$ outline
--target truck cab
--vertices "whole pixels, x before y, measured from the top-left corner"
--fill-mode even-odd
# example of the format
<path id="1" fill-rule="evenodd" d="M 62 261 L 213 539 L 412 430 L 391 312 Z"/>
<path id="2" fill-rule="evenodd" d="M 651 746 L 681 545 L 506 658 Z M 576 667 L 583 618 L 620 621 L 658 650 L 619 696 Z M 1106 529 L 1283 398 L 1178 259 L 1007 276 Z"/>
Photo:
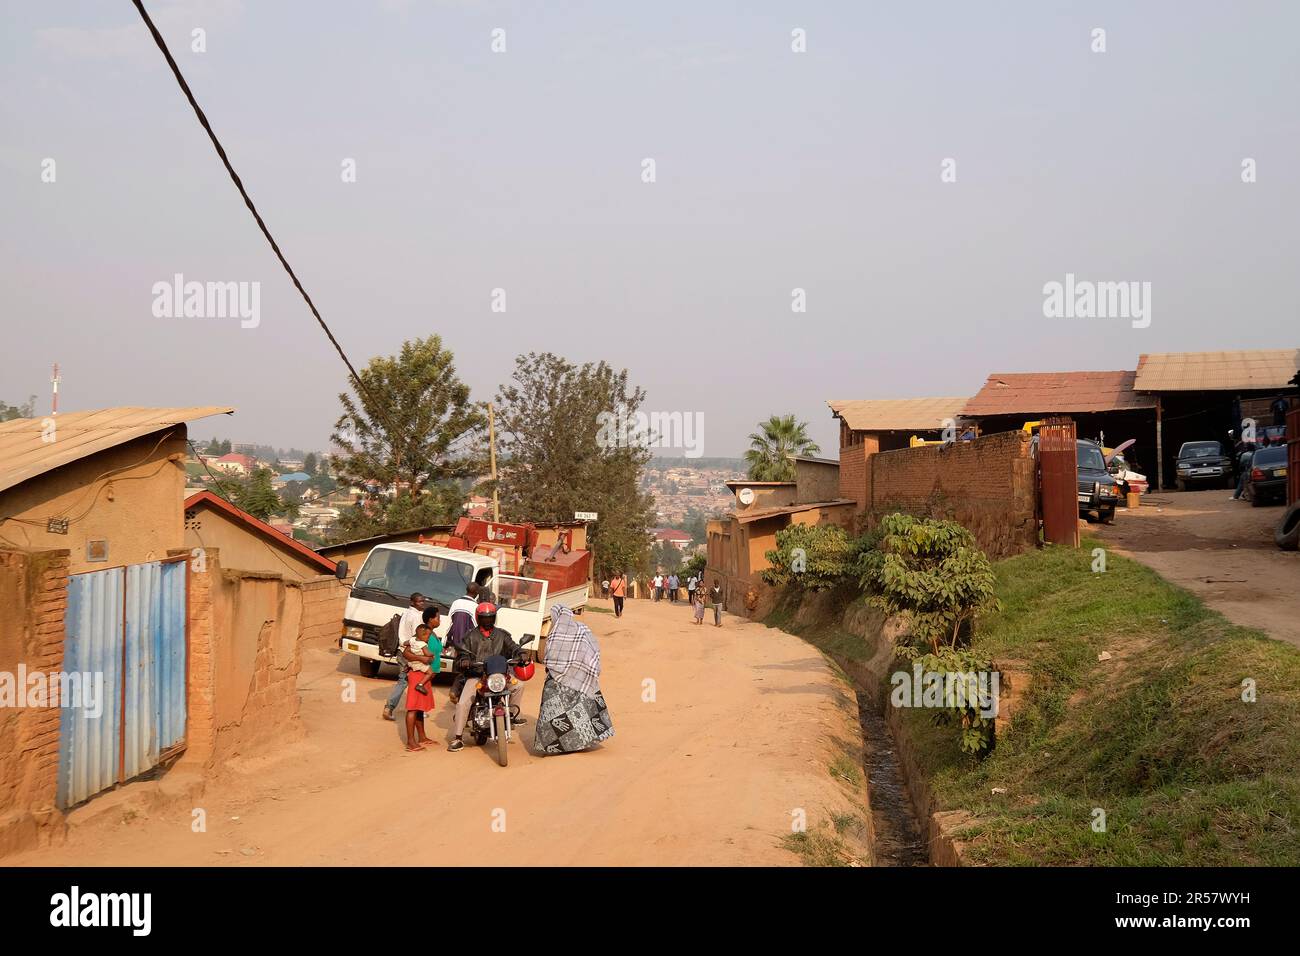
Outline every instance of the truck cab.
<path id="1" fill-rule="evenodd" d="M 345 606 L 339 649 L 358 658 L 361 675 L 376 678 L 382 663 L 398 664 L 397 658 L 380 654 L 378 643 L 379 630 L 396 614 L 402 614 L 409 605 L 411 595 L 418 592 L 440 608 L 441 620 L 434 633 L 444 642 L 450 625 L 449 607 L 453 601 L 463 596 L 470 581 L 486 585 L 496 596 L 498 626 L 506 630 L 522 645 L 542 634 L 543 615 L 549 610 L 547 581 L 502 573 L 493 557 L 475 552 L 420 543 L 382 543 L 371 550 L 357 573 Z M 445 647 L 442 657 L 443 669 L 449 669 L 456 652 Z"/>

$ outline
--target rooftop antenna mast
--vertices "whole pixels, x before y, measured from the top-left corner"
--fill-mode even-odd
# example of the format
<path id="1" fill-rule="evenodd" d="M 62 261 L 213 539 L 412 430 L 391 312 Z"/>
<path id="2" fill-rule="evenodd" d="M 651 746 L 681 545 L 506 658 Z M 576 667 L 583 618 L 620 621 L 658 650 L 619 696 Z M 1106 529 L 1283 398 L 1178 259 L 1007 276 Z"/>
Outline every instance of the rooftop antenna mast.
<path id="1" fill-rule="evenodd" d="M 58 413 L 58 389 L 60 380 L 58 363 L 54 363 L 52 371 L 51 383 L 52 385 L 52 415 L 56 416 Z"/>

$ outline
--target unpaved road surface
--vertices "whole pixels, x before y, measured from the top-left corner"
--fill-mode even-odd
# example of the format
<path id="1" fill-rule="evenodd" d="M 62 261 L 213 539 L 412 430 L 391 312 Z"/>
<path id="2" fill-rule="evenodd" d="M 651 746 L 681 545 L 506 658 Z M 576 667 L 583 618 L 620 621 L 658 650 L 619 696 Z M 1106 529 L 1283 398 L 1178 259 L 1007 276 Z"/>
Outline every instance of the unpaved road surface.
<path id="1" fill-rule="evenodd" d="M 722 628 L 690 625 L 688 606 L 634 600 L 620 621 L 606 612 L 583 615 L 601 642 L 604 672 L 602 684 L 617 734 L 594 751 L 544 758 L 529 754 L 542 681 L 535 677 L 525 692 L 523 740 L 512 742 L 509 767 L 500 768 L 489 751 L 469 744 L 459 754 L 445 751 L 450 713 L 442 683 L 430 732 L 439 746 L 411 756 L 403 752 L 400 725 L 379 718 L 393 681 L 360 678 L 353 660 L 331 647 L 307 650 L 299 679 L 303 733 L 270 756 L 235 760 L 194 800 L 174 799 L 155 811 L 131 804 L 130 787 L 94 800 L 73 814 L 68 838 L 59 845 L 7 858 L 4 865 L 580 865 L 793 865 L 802 860 L 782 845 L 796 807 L 805 809 L 810 827 L 839 813 L 864 814 L 859 794 L 833 779 L 827 768 L 841 747 L 857 744 L 855 703 L 817 651 L 793 636 L 727 615 Z M 206 832 L 193 832 L 194 808 L 206 813 Z M 343 702 L 345 679 L 355 680 L 356 703 Z"/>
<path id="2" fill-rule="evenodd" d="M 1230 489 L 1154 494 L 1143 499 L 1141 507 L 1132 511 L 1120 510 L 1113 526 L 1092 525 L 1089 529 L 1119 552 L 1139 560 L 1173 583 L 1186 588 L 1235 623 L 1255 628 L 1300 647 L 1300 552 L 1283 552 L 1275 546 L 1272 533 L 1284 509 L 1278 506 L 1253 508 L 1248 501 L 1232 501 Z"/>

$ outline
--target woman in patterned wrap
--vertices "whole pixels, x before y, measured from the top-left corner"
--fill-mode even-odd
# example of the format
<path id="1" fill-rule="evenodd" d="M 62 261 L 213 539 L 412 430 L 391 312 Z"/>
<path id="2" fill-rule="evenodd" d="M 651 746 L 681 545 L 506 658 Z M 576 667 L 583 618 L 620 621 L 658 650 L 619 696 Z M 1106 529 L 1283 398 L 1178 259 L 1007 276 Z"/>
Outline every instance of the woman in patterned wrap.
<path id="1" fill-rule="evenodd" d="M 535 732 L 534 751 L 544 755 L 583 751 L 612 736 L 614 732 L 604 698 L 599 688 L 600 652 L 594 636 L 589 628 L 577 620 L 570 608 L 556 603 L 550 610 L 552 628 L 547 636 L 542 662 L 547 670 Z"/>

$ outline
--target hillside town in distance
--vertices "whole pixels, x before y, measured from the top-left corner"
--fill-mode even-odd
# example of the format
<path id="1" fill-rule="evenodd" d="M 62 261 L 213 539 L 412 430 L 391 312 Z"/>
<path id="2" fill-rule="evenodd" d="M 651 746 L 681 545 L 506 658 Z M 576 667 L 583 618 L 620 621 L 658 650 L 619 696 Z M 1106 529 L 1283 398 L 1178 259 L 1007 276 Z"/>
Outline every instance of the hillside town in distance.
<path id="1" fill-rule="evenodd" d="M 282 533 L 314 548 L 337 542 L 339 521 L 345 510 L 361 502 L 367 489 L 341 482 L 329 455 L 295 448 L 279 449 L 264 445 L 217 439 L 195 443 L 185 463 L 187 475 L 186 497 L 200 491 L 219 491 L 238 496 L 244 509 Z M 691 555 L 704 551 L 709 520 L 728 512 L 733 496 L 725 483 L 745 477 L 746 463 L 738 458 L 654 458 L 646 465 L 641 488 L 653 497 L 657 525 L 649 530 L 656 563 L 674 567 Z M 491 500 L 473 492 L 487 476 L 462 481 L 465 494 L 462 509 L 468 517 L 491 517 Z"/>

